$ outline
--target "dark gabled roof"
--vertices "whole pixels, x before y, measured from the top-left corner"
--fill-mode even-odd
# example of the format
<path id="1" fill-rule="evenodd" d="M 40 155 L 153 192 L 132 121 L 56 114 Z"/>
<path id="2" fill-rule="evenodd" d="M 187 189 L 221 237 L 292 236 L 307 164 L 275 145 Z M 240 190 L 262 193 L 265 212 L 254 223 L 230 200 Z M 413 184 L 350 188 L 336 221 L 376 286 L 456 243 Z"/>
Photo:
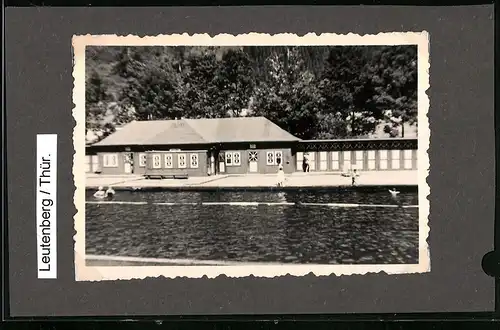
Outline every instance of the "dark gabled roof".
<path id="1" fill-rule="evenodd" d="M 275 124 L 264 117 L 235 117 L 233 118 L 200 119 L 161 120 L 149 121 L 134 121 L 126 125 L 122 128 L 94 145 L 95 146 L 160 145 L 171 145 L 194 144 L 238 142 L 270 142 L 299 141 L 300 139 L 285 131 Z"/>

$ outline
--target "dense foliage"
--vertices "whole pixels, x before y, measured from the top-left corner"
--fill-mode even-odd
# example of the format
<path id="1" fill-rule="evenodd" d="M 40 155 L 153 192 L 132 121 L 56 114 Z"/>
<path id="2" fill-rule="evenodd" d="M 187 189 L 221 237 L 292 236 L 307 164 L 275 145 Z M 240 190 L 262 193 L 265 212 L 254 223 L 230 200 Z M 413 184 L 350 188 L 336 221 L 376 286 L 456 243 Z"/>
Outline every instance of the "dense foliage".
<path id="1" fill-rule="evenodd" d="M 327 138 L 365 137 L 382 125 L 388 137 L 404 136 L 404 126 L 417 124 L 417 55 L 415 46 L 284 47 L 88 47 L 86 55 L 86 95 L 87 129 L 102 138 L 114 131 L 115 127 L 134 120 L 189 118 L 218 118 L 234 116 L 265 116 L 287 131 L 303 139 Z"/>

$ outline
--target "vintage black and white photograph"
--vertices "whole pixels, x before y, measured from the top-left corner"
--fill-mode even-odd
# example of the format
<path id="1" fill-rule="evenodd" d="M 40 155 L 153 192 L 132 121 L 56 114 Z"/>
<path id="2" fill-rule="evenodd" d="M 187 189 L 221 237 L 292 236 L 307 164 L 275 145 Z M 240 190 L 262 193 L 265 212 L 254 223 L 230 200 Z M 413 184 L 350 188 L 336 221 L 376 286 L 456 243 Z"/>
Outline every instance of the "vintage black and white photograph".
<path id="1" fill-rule="evenodd" d="M 428 34 L 424 32 L 401 32 L 365 36 L 328 34 L 307 36 L 253 34 L 236 36 L 180 35 L 150 37 L 78 36 L 73 37 L 75 85 L 74 89 L 75 149 L 73 172 L 76 186 L 75 259 L 78 280 L 112 280 L 162 276 L 213 277 L 223 274 L 229 276 L 337 275 L 360 274 L 382 271 L 391 274 L 430 272 L 430 256 L 427 244 L 429 207 L 427 178 L 429 167 L 427 152 L 430 134 L 427 117 L 429 78 Z"/>

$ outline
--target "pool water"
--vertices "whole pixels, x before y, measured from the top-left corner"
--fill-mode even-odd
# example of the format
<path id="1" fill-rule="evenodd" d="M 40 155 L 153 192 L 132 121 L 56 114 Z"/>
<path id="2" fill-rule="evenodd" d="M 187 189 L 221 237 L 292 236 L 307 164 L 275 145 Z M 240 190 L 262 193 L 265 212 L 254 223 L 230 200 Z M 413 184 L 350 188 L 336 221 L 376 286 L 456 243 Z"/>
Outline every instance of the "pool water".
<path id="1" fill-rule="evenodd" d="M 396 200 L 391 196 L 385 187 L 365 189 L 357 188 L 281 192 L 275 191 L 131 192 L 118 190 L 112 202 L 124 203 L 86 204 L 86 253 L 95 255 L 227 261 L 334 264 L 384 264 L 418 263 L 418 208 L 396 207 L 331 207 L 322 203 L 349 203 L 408 206 L 418 204 L 417 187 L 405 187 Z M 205 205 L 201 202 L 268 202 L 274 205 Z M 93 201 L 92 191 L 87 191 L 87 201 Z M 283 202 L 301 202 L 306 204 L 287 205 Z M 146 202 L 146 204 L 129 204 L 125 202 Z M 170 205 L 156 204 L 166 202 Z"/>

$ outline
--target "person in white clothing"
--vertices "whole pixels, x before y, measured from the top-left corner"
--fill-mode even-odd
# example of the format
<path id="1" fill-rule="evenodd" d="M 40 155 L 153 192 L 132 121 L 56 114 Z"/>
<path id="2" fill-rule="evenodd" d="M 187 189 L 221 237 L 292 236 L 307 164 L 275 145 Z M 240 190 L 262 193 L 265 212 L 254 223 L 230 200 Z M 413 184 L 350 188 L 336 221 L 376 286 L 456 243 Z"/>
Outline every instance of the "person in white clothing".
<path id="1" fill-rule="evenodd" d="M 104 198 L 106 195 L 105 191 L 104 191 L 102 186 L 99 187 L 97 192 L 95 192 L 93 196 L 96 198 Z"/>
<path id="2" fill-rule="evenodd" d="M 352 171 L 351 175 L 352 181 L 352 186 L 355 186 L 356 185 L 356 181 L 359 176 L 359 173 L 358 173 L 356 168 L 355 167 Z"/>
<path id="3" fill-rule="evenodd" d="M 106 197 L 113 197 L 115 193 L 114 189 L 110 186 L 109 186 L 105 193 Z"/>
<path id="4" fill-rule="evenodd" d="M 278 187 L 282 187 L 284 184 L 285 178 L 283 168 L 280 164 L 277 174 L 277 185 Z"/>

